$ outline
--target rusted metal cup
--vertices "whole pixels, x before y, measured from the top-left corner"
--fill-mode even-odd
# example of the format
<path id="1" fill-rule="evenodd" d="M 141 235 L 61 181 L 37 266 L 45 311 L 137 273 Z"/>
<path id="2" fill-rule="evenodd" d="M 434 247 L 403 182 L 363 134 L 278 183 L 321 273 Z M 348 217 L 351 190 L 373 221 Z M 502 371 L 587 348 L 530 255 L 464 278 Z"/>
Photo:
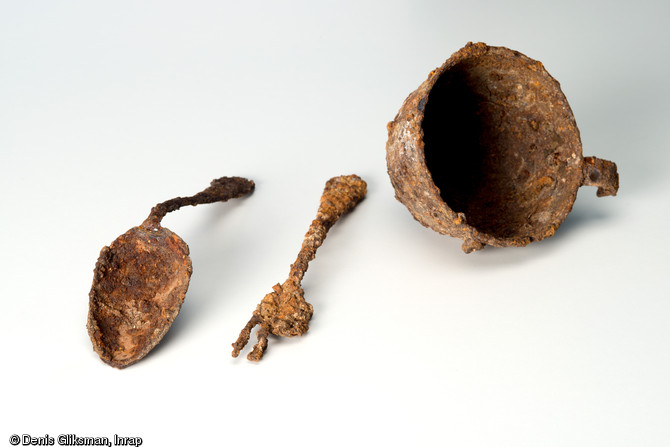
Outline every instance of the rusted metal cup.
<path id="1" fill-rule="evenodd" d="M 593 157 L 583 157 L 579 132 L 572 112 L 558 82 L 549 75 L 542 64 L 510 49 L 469 43 L 428 76 L 427 80 L 408 96 L 394 120 L 388 124 L 387 161 L 389 175 L 398 199 L 420 223 L 440 233 L 463 239 L 463 249 L 467 254 L 488 245 L 500 247 L 520 246 L 552 236 L 571 210 L 579 187 L 585 185 L 598 186 L 597 196 L 616 195 L 620 183 L 615 163 Z"/>

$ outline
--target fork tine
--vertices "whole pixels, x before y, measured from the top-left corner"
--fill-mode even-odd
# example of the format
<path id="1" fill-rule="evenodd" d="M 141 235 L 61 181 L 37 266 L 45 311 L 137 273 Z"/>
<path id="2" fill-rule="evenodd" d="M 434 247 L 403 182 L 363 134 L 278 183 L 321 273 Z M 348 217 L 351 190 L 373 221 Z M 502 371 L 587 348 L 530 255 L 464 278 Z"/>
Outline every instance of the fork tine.
<path id="1" fill-rule="evenodd" d="M 258 340 L 252 351 L 248 354 L 247 359 L 251 361 L 260 361 L 263 356 L 268 344 L 269 328 L 261 323 L 257 335 Z"/>
<path id="2" fill-rule="evenodd" d="M 232 356 L 237 358 L 241 350 L 245 347 L 249 340 L 252 329 L 258 324 L 260 324 L 259 318 L 254 314 L 247 323 L 240 333 L 237 340 L 232 345 L 233 349 Z"/>

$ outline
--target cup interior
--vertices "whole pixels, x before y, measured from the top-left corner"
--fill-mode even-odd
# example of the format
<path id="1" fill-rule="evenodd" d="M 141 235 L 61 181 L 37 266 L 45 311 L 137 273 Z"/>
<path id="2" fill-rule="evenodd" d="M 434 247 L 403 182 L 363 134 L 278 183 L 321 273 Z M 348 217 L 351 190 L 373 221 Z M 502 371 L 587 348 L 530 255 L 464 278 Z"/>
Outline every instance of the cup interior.
<path id="1" fill-rule="evenodd" d="M 454 211 L 464 213 L 469 224 L 481 232 L 500 238 L 521 237 L 539 239 L 559 225 L 572 207 L 581 178 L 581 144 L 572 113 L 558 83 L 546 71 L 540 63 L 511 50 L 490 47 L 486 53 L 458 59 L 452 64 L 446 63 L 428 95 L 422 125 L 425 161 L 434 183 L 439 189 L 442 200 Z"/>

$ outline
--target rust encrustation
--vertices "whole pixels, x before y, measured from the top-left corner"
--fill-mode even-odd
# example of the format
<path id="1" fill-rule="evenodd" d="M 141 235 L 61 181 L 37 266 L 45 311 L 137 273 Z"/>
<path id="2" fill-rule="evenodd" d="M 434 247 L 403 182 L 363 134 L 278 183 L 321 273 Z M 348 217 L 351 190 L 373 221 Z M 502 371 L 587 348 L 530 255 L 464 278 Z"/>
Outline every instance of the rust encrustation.
<path id="1" fill-rule="evenodd" d="M 102 249 L 95 266 L 93 282 L 89 297 L 89 307 L 87 329 L 95 351 L 105 363 L 118 368 L 124 368 L 140 360 L 160 342 L 179 313 L 187 291 L 192 271 L 188 245 L 176 234 L 159 224 L 166 213 L 185 206 L 224 201 L 251 193 L 255 187 L 252 181 L 238 177 L 224 177 L 213 181 L 207 189 L 191 197 L 179 197 L 156 205 L 147 218 L 140 226 L 132 228 Z"/>
<path id="2" fill-rule="evenodd" d="M 311 223 L 296 260 L 291 266 L 288 278 L 282 283 L 272 287 L 273 291 L 267 294 L 259 304 L 233 346 L 232 356 L 237 357 L 248 342 L 253 328 L 258 324 L 257 343 L 246 357 L 252 361 L 260 361 L 267 347 L 269 334 L 287 337 L 304 335 L 309 328 L 309 322 L 313 314 L 313 307 L 305 299 L 301 282 L 311 260 L 315 257 L 316 251 L 322 244 L 329 230 L 342 215 L 352 210 L 366 195 L 366 183 L 357 175 L 350 175 L 332 178 L 326 184 L 315 220 Z"/>
<path id="3" fill-rule="evenodd" d="M 572 112 L 558 82 L 547 72 L 542 63 L 507 48 L 470 43 L 453 55 L 440 67 L 432 71 L 424 82 L 408 96 L 394 120 L 388 124 L 387 160 L 388 172 L 398 200 L 405 205 L 417 221 L 440 233 L 463 239 L 463 251 L 470 252 L 489 245 L 501 247 L 520 246 L 552 236 L 571 210 L 579 187 L 583 185 L 598 185 L 598 196 L 615 195 L 619 185 L 616 164 L 583 155 L 579 131 Z"/>

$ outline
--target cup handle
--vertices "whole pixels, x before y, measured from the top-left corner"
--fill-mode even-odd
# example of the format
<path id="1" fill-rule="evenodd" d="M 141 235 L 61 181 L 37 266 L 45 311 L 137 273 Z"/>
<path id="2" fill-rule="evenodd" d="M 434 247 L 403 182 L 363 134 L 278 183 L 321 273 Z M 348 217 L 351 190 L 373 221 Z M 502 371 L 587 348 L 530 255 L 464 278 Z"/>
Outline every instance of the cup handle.
<path id="1" fill-rule="evenodd" d="M 616 164 L 610 161 L 601 159 L 592 156 L 588 157 L 584 157 L 583 174 L 583 181 L 582 185 L 593 186 L 598 187 L 597 194 L 598 197 L 609 196 L 616 196 L 619 186 L 619 177 Z"/>

